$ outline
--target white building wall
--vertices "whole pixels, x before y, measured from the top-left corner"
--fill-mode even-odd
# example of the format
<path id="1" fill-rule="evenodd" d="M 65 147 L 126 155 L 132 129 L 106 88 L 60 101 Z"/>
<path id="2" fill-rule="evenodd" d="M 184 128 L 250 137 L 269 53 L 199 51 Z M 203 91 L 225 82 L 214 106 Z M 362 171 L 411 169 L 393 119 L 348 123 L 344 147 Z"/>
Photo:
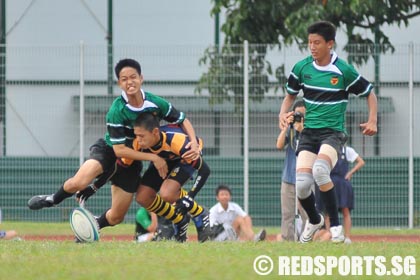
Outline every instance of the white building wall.
<path id="1" fill-rule="evenodd" d="M 85 75 L 86 80 L 105 80 L 107 75 L 106 43 L 107 11 L 106 1 L 83 0 L 79 1 L 69 0 L 23 0 L 19 1 L 7 1 L 7 79 L 12 81 L 27 80 L 79 80 L 79 45 L 82 40 L 86 46 Z M 210 15 L 211 1 L 181 0 L 177 1 L 163 0 L 148 1 L 130 0 L 114 1 L 114 61 L 133 55 L 142 62 L 147 89 L 159 95 L 194 95 L 194 87 L 190 85 L 147 85 L 147 81 L 196 81 L 205 69 L 197 64 L 206 47 L 214 43 L 214 20 Z M 74 111 L 71 98 L 79 93 L 78 84 L 62 86 L 11 85 L 7 87 L 7 155 L 78 156 L 78 113 Z M 396 145 L 402 140 L 408 141 L 408 89 L 394 87 L 381 89 L 381 96 L 392 96 L 396 112 L 383 115 L 382 121 L 388 124 L 380 134 L 384 136 L 381 142 L 381 155 L 398 156 L 408 154 L 408 145 Z M 402 52 L 382 57 L 381 80 L 388 82 L 408 81 L 407 47 Z M 386 31 L 392 43 L 406 46 L 410 41 L 420 45 L 420 36 L 415 36 L 420 26 L 420 16 L 411 20 L 408 28 L 391 26 Z M 240 139 L 233 135 L 240 134 L 229 123 L 222 127 L 221 152 L 226 155 L 240 154 Z M 307 55 L 296 50 L 292 55 L 283 53 L 270 54 L 274 64 L 285 62 L 287 73 L 297 60 Z M 105 95 L 107 90 L 105 85 L 90 85 L 85 87 L 85 95 Z M 213 128 L 207 119 L 199 119 L 197 129 L 200 133 L 200 124 L 205 135 L 208 131 L 210 145 Z M 87 146 L 103 134 L 103 128 L 87 131 Z M 373 63 L 357 68 L 364 76 L 373 81 Z M 339 53 L 346 40 L 340 31 L 337 38 Z M 104 116 L 87 116 L 87 122 L 103 122 Z M 264 137 L 262 146 L 271 146 L 271 140 Z M 418 126 L 416 121 L 415 139 L 420 139 Z M 276 132 L 268 127 L 266 134 L 276 136 Z M 415 71 L 415 80 L 420 82 L 420 71 Z M 416 55 L 415 66 L 420 65 L 420 54 Z M 415 99 L 415 108 L 420 107 L 420 98 Z M 415 147 L 415 154 L 420 155 L 420 148 Z M 419 89 L 415 87 L 415 96 L 419 95 Z M 263 128 L 259 128 L 258 133 L 264 134 Z M 115 94 L 120 91 L 115 87 Z"/>

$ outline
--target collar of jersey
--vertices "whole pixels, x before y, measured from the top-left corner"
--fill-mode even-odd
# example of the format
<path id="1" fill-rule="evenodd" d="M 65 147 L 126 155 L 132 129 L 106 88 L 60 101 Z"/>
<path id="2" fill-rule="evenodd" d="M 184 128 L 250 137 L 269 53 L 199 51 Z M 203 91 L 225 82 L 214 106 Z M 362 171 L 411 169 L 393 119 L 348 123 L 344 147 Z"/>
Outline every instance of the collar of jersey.
<path id="1" fill-rule="evenodd" d="M 333 51 L 331 54 L 331 60 L 329 64 L 324 66 L 317 65 L 315 62 L 315 60 L 313 60 L 312 65 L 313 63 L 313 67 L 320 71 L 330 71 L 335 72 L 339 74 L 341 74 L 341 71 L 336 67 L 334 63 L 335 63 L 338 58 L 338 57 L 337 53 Z"/>
<path id="2" fill-rule="evenodd" d="M 166 137 L 167 138 L 166 134 L 162 132 L 160 132 L 160 139 L 159 143 L 154 146 L 148 149 L 151 151 L 155 154 L 157 154 L 161 152 L 163 148 L 163 143 L 167 142 L 166 141 Z"/>
<path id="3" fill-rule="evenodd" d="M 128 103 L 128 99 L 127 95 L 125 91 L 122 91 L 121 96 L 126 104 L 126 105 L 129 109 L 133 111 L 138 111 L 142 109 L 140 108 L 138 108 L 133 106 Z M 143 90 L 141 88 L 140 90 L 142 95 L 142 98 L 145 102 L 145 94 Z"/>

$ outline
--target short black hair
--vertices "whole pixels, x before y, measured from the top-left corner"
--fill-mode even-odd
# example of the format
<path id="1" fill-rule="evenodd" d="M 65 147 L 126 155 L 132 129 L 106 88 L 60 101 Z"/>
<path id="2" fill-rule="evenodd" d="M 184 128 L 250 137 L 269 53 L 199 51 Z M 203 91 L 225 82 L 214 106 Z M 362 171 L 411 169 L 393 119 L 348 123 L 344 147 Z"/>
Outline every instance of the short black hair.
<path id="1" fill-rule="evenodd" d="M 218 196 L 219 192 L 223 190 L 228 191 L 230 195 L 232 195 L 232 191 L 231 190 L 227 185 L 222 184 L 220 185 L 216 188 L 215 194 L 216 192 L 216 196 Z"/>
<path id="2" fill-rule="evenodd" d="M 125 67 L 130 67 L 136 69 L 136 70 L 140 76 L 141 74 L 141 68 L 140 64 L 136 60 L 127 58 L 119 61 L 117 63 L 114 68 L 117 79 L 119 79 L 121 70 Z"/>
<path id="3" fill-rule="evenodd" d="M 320 21 L 314 23 L 307 28 L 307 33 L 310 34 L 317 34 L 323 37 L 327 42 L 331 40 L 335 41 L 336 32 L 336 28 L 331 22 L 325 21 Z"/>
<path id="4" fill-rule="evenodd" d="M 294 112 L 296 108 L 301 107 L 305 107 L 305 104 L 303 100 L 299 100 L 295 102 L 292 107 L 292 109 Z"/>
<path id="5" fill-rule="evenodd" d="M 139 114 L 134 123 L 134 127 L 140 127 L 145 129 L 150 132 L 154 130 L 152 129 L 159 128 L 160 122 L 159 124 L 159 120 L 153 113 L 149 112 L 144 112 L 140 114 Z"/>

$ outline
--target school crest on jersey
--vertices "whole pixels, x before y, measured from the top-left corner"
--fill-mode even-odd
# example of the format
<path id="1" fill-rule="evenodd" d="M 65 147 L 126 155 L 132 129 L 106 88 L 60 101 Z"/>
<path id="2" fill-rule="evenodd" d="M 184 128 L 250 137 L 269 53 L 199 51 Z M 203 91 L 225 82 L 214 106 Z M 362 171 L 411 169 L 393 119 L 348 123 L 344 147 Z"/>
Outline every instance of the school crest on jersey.
<path id="1" fill-rule="evenodd" d="M 339 80 L 338 77 L 332 77 L 330 81 L 331 84 L 335 86 L 336 85 L 337 85 Z"/>

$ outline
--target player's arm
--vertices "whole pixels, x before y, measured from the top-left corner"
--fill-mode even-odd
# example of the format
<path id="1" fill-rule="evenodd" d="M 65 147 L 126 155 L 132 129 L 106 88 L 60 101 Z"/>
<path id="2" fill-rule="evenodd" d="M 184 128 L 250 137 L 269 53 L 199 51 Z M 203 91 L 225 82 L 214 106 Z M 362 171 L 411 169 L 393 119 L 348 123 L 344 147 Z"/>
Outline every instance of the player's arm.
<path id="1" fill-rule="evenodd" d="M 166 178 L 168 171 L 168 167 L 166 161 L 160 157 L 154 154 L 137 151 L 129 147 L 128 147 L 124 144 L 116 144 L 118 145 L 113 145 L 114 152 L 117 157 L 120 158 L 125 158 L 133 160 L 142 161 L 152 161 L 156 169 L 158 170 L 159 174 L 162 178 Z"/>
<path id="2" fill-rule="evenodd" d="M 126 158 L 139 161 L 153 161 L 160 157 L 152 153 L 147 153 L 139 151 L 137 151 L 129 147 L 128 147 L 124 144 L 120 144 L 116 145 L 113 145 L 114 152 L 117 157 L 120 158 Z"/>
<path id="3" fill-rule="evenodd" d="M 288 80 L 285 86 L 287 93 L 286 93 L 281 106 L 278 118 L 279 118 L 279 127 L 282 131 L 287 128 L 289 124 L 287 120 L 289 116 L 293 115 L 293 111 L 289 111 L 293 104 L 298 94 L 302 88 L 301 83 L 299 79 L 299 74 L 301 70 L 301 66 L 295 65 L 292 70 L 288 78 Z"/>
<path id="4" fill-rule="evenodd" d="M 162 178 L 166 178 L 168 172 L 168 168 L 165 160 L 162 159 L 156 155 L 137 151 L 132 148 L 126 146 L 125 143 L 127 139 L 126 125 L 124 120 L 122 116 L 118 113 L 111 109 L 107 114 L 106 119 L 107 125 L 107 129 L 112 146 L 116 157 L 121 158 L 125 158 L 130 160 L 147 161 L 152 161 L 159 173 Z"/>
<path id="5" fill-rule="evenodd" d="M 344 80 L 349 92 L 361 97 L 366 97 L 369 114 L 367 122 L 360 124 L 360 127 L 364 135 L 372 136 L 377 133 L 377 97 L 372 89 L 373 85 L 356 71 L 351 65 L 344 73 Z"/>
<path id="6" fill-rule="evenodd" d="M 195 160 L 199 158 L 200 154 L 200 146 L 197 141 L 195 131 L 189 119 L 185 118 L 183 122 L 181 123 L 181 127 L 188 136 L 190 140 L 189 144 L 185 147 L 189 150 L 181 156 L 185 159 L 194 160 Z"/>
<path id="7" fill-rule="evenodd" d="M 367 102 L 369 113 L 368 121 L 365 123 L 360 124 L 361 130 L 362 128 L 362 133 L 365 135 L 371 136 L 376 134 L 377 132 L 377 98 L 374 92 L 372 91 L 367 97 Z"/>
<path id="8" fill-rule="evenodd" d="M 164 99 L 160 97 L 154 97 L 159 106 L 164 120 L 170 123 L 178 124 L 182 129 L 189 137 L 191 142 L 187 147 L 189 150 L 182 156 L 186 159 L 191 160 L 196 160 L 200 155 L 200 149 L 197 144 L 195 131 L 191 123 L 187 117 L 186 119 L 185 113 L 179 111 L 170 103 Z"/>
<path id="9" fill-rule="evenodd" d="M 293 111 L 289 111 L 289 110 L 293 104 L 296 98 L 296 95 L 286 94 L 286 95 L 283 100 L 280 110 L 279 117 L 279 128 L 282 130 L 286 130 L 289 125 L 288 118 L 293 115 Z"/>

